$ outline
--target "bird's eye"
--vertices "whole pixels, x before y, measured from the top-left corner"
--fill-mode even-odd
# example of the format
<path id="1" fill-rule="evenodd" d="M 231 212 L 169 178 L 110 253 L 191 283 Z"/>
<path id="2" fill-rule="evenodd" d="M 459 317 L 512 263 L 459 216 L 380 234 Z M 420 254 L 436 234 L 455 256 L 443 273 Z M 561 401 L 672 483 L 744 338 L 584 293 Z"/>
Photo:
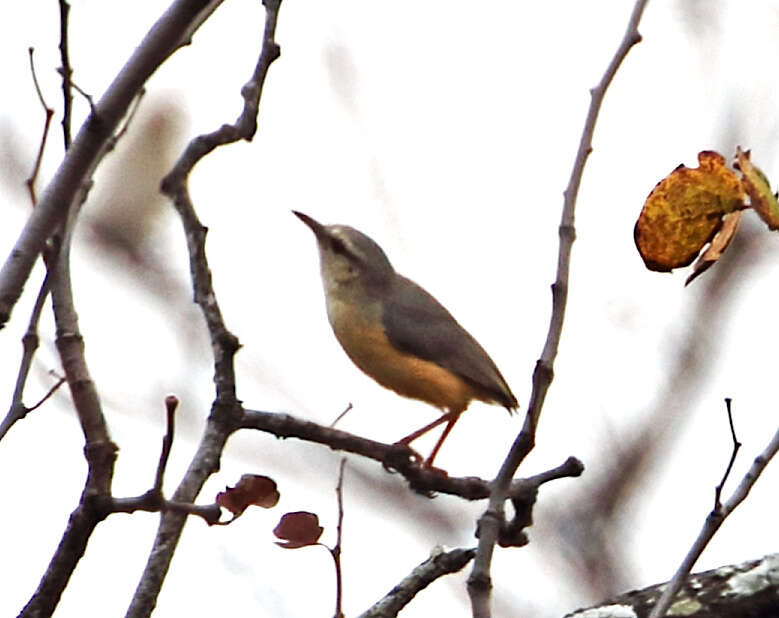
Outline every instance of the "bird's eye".
<path id="1" fill-rule="evenodd" d="M 348 255 L 348 251 L 345 243 L 341 239 L 336 237 L 331 237 L 331 247 L 334 253 L 342 255 Z"/>

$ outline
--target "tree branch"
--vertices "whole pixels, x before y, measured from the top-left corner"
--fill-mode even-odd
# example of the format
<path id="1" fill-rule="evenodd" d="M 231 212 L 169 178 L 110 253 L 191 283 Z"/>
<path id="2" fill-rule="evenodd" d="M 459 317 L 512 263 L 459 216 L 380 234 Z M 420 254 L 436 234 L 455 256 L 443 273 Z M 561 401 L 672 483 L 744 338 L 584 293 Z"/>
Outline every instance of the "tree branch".
<path id="1" fill-rule="evenodd" d="M 34 86 L 40 103 L 44 111 L 44 127 L 33 169 L 26 182 L 32 205 L 35 206 L 37 200 L 35 188 L 35 183 L 39 172 L 52 118 L 54 114 L 54 110 L 47 105 L 38 81 L 34 61 L 34 48 L 30 47 L 28 50 L 30 64 L 30 68 Z"/>
<path id="2" fill-rule="evenodd" d="M 726 407 L 733 446 L 729 462 L 723 475 L 722 479 L 715 489 L 714 510 L 721 508 L 721 497 L 722 491 L 734 464 L 739 450 L 743 444 L 737 438 L 734 426 L 731 406 L 732 402 L 731 398 L 725 398 Z"/>
<path id="3" fill-rule="evenodd" d="M 509 485 L 518 467 L 534 446 L 536 429 L 546 395 L 553 378 L 553 368 L 560 341 L 567 302 L 569 271 L 572 246 L 575 239 L 574 215 L 578 191 L 586 162 L 592 150 L 592 138 L 602 102 L 606 91 L 619 67 L 631 48 L 641 40 L 637 27 L 648 0 L 637 0 L 632 11 L 625 33 L 599 84 L 591 90 L 591 102 L 568 186 L 564 193 L 564 201 L 559 232 L 560 240 L 556 280 L 552 287 L 552 312 L 546 341 L 533 375 L 531 396 L 522 430 L 515 440 L 495 480 L 488 507 L 481 519 L 479 528 L 482 532 L 468 585 L 474 618 L 487 618 L 491 615 L 490 606 L 490 591 L 491 587 L 490 568 L 492 556 L 503 519 L 503 507 Z"/>
<path id="4" fill-rule="evenodd" d="M 73 211 L 65 231 L 60 251 L 51 270 L 51 285 L 52 305 L 57 331 L 56 343 L 73 403 L 85 440 L 84 452 L 88 468 L 86 483 L 78 506 L 72 514 L 63 536 L 37 589 L 21 613 L 20 618 L 46 616 L 51 614 L 59 601 L 72 573 L 85 550 L 88 540 L 98 523 L 108 515 L 107 503 L 110 497 L 117 447 L 110 438 L 95 385 L 91 378 L 84 354 L 84 342 L 80 332 L 72 294 L 69 260 L 72 224 L 77 211 Z"/>
<path id="5" fill-rule="evenodd" d="M 697 618 L 730 618 L 734 617 L 771 618 L 777 617 L 779 587 L 779 554 L 770 554 L 759 560 L 754 560 L 735 565 L 730 565 L 692 575 L 684 587 L 675 604 L 675 616 L 693 616 Z M 668 584 L 664 583 L 616 596 L 597 606 L 567 614 L 565 618 L 624 618 L 628 616 L 636 618 L 646 618 Z"/>
<path id="6" fill-rule="evenodd" d="M 675 596 L 686 580 L 695 563 L 711 539 L 725 520 L 745 498 L 769 462 L 776 454 L 779 449 L 779 428 L 763 452 L 758 456 L 729 499 L 723 504 L 717 507 L 708 515 L 698 536 L 650 614 L 650 618 L 660 618 L 664 616 Z"/>
<path id="7" fill-rule="evenodd" d="M 37 315 L 45 297 L 46 289 L 50 286 L 53 313 L 56 326 L 56 343 L 75 410 L 85 438 L 84 454 L 87 461 L 87 478 L 78 506 L 72 514 L 64 534 L 35 592 L 21 613 L 21 617 L 50 615 L 54 611 L 74 569 L 83 555 L 88 541 L 97 524 L 109 514 L 105 504 L 110 498 L 117 447 L 110 438 L 96 389 L 89 372 L 84 353 L 84 343 L 79 329 L 70 275 L 70 252 L 73 227 L 87 189 L 82 184 L 65 205 L 64 233 L 57 251 L 47 250 L 47 275 L 38 297 L 30 326 L 33 330 L 37 325 Z M 60 47 L 63 58 L 67 58 L 67 7 L 60 4 Z M 31 347 L 28 361 L 26 348 L 17 388 L 22 389 L 26 376 L 25 363 L 30 361 L 35 347 Z M 67 105 L 70 92 L 68 76 L 64 90 Z M 66 145 L 69 141 L 69 125 L 63 123 Z M 33 211 L 31 218 L 41 209 L 39 204 Z M 48 235 L 42 239 L 41 249 L 45 245 Z M 21 405 L 21 389 L 18 395 Z"/>
<path id="8" fill-rule="evenodd" d="M 434 581 L 442 576 L 460 571 L 475 555 L 476 549 L 456 549 L 446 552 L 438 548 L 428 559 L 419 565 L 383 598 L 358 618 L 393 618 L 422 590 Z"/>
<path id="9" fill-rule="evenodd" d="M 70 147 L 72 141 L 71 132 L 72 88 L 72 69 L 70 63 L 68 37 L 68 21 L 70 6 L 66 0 L 59 0 L 60 20 L 60 42 L 59 47 L 60 51 L 63 98 L 63 114 L 62 123 L 64 147 L 66 152 Z"/>
<path id="10" fill-rule="evenodd" d="M 353 453 L 382 463 L 386 468 L 399 472 L 408 482 L 411 488 L 422 494 L 441 493 L 458 496 L 468 500 L 479 500 L 489 497 L 491 486 L 489 481 L 476 477 L 450 477 L 441 471 L 420 465 L 407 444 L 389 444 L 378 442 L 343 431 L 297 418 L 287 414 L 248 410 L 244 412 L 241 428 L 262 430 L 283 439 L 291 437 L 328 446 L 332 449 Z M 560 466 L 532 477 L 512 481 L 507 492 L 508 497 L 528 496 L 528 492 L 534 492 L 542 484 L 560 478 L 580 476 L 584 468 L 580 461 L 572 457 Z"/>
<path id="11" fill-rule="evenodd" d="M 214 356 L 216 395 L 203 437 L 185 475 L 173 496 L 173 502 L 192 503 L 209 476 L 218 470 L 220 457 L 229 436 L 238 428 L 242 415 L 241 407 L 236 397 L 233 358 L 239 347 L 239 341 L 226 327 L 215 295 L 205 250 L 206 229 L 198 219 L 188 192 L 188 177 L 196 163 L 216 147 L 243 139 L 250 140 L 256 131 L 256 120 L 262 88 L 269 66 L 279 55 L 279 48 L 274 39 L 280 0 L 264 0 L 266 14 L 261 51 L 252 77 L 243 88 L 244 108 L 234 125 L 224 125 L 212 133 L 196 137 L 189 143 L 169 174 L 162 180 L 161 189 L 172 201 L 181 219 L 187 241 L 194 297 L 206 320 Z M 148 617 L 153 610 L 186 520 L 186 515 L 169 510 L 163 512 L 155 541 L 145 568 L 126 614 L 127 618 Z"/>
<path id="12" fill-rule="evenodd" d="M 214 3 L 207 0 L 176 0 L 155 24 L 109 87 L 79 131 L 59 168 L 39 199 L 37 206 L 26 223 L 10 254 L 0 269 L 0 328 L 4 326 L 21 294 L 25 283 L 37 258 L 48 239 L 65 217 L 76 196 L 90 176 L 106 142 L 111 136 L 138 91 L 150 76 L 178 47 L 186 42 L 181 38 L 187 33 L 191 34 L 192 24 L 201 24 L 202 12 L 211 8 Z"/>
<path id="13" fill-rule="evenodd" d="M 335 605 L 334 618 L 345 618 L 342 609 L 343 587 L 343 581 L 341 564 L 342 542 L 343 517 L 344 513 L 343 500 L 343 485 L 344 471 L 346 463 L 346 458 L 344 457 L 340 461 L 338 481 L 336 488 L 337 504 L 338 511 L 336 533 L 336 544 L 332 549 L 328 548 L 333 559 L 336 576 L 336 601 Z"/>

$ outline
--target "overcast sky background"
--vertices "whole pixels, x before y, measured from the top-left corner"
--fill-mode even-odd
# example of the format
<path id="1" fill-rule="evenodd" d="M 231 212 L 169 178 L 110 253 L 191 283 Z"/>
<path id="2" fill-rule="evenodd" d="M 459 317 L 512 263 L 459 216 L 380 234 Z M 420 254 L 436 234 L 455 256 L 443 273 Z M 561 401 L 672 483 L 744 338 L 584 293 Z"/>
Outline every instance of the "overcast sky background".
<path id="1" fill-rule="evenodd" d="M 610 0 L 532 3 L 394 2 L 284 0 L 276 38 L 283 52 L 266 79 L 256 140 L 223 149 L 198 164 L 190 183 L 200 220 L 210 228 L 207 247 L 219 299 L 229 327 L 244 344 L 237 359 L 239 396 L 248 408 L 289 412 L 327 425 L 351 402 L 355 406 L 339 427 L 380 441 L 394 441 L 434 418 L 436 411 L 383 390 L 353 368 L 327 325 L 313 236 L 289 211 L 301 210 L 326 223 L 349 223 L 382 244 L 396 268 L 431 291 L 488 350 L 526 410 L 532 370 L 547 332 L 561 205 L 590 97 L 625 29 L 632 2 Z M 596 601 L 561 575 L 566 553 L 545 535 L 543 512 L 581 495 L 638 421 L 650 414 L 675 376 L 680 346 L 695 325 L 707 274 L 685 290 L 685 273 L 663 275 L 646 271 L 633 245 L 632 228 L 649 190 L 681 161 L 695 167 L 697 151 L 715 148 L 730 160 L 740 144 L 777 187 L 779 2 L 650 2 L 640 28 L 645 40 L 631 51 L 606 96 L 579 198 L 568 310 L 560 352 L 534 451 L 519 472 L 528 476 L 577 455 L 587 467 L 584 477 L 543 487 L 529 548 L 497 551 L 494 572 L 496 615 L 555 616 Z M 190 460 L 213 395 L 208 341 L 190 297 L 183 235 L 170 207 L 154 195 L 161 173 L 141 171 L 148 183 L 121 184 L 151 162 L 164 168 L 192 136 L 235 120 L 260 44 L 264 16 L 260 2 L 228 1 L 151 80 L 138 118 L 98 175 L 74 247 L 74 283 L 88 361 L 120 452 L 114 493 L 133 496 L 151 487 L 163 425 L 163 396 L 175 392 L 183 401 L 165 488 L 171 493 Z M 746 270 L 736 272 L 702 338 L 707 379 L 664 412 L 680 419 L 638 500 L 623 506 L 639 523 L 614 538 L 632 557 L 630 588 L 668 580 L 700 528 L 731 450 L 722 398 L 732 396 L 742 450 L 732 476 L 739 480 L 778 425 L 775 387 L 777 240 L 748 212 L 742 231 L 759 233 Z M 337 452 L 250 432 L 231 438 L 221 469 L 200 496 L 206 501 L 245 472 L 267 473 L 278 481 L 283 500 L 273 511 L 249 513 L 229 528 L 208 529 L 201 521 L 189 522 L 154 616 L 248 613 L 261 616 L 323 616 L 332 614 L 334 587 L 331 559 L 320 547 L 287 552 L 273 545 L 272 528 L 285 510 L 315 510 L 326 529 L 324 542 L 335 542 Z M 83 439 L 64 390 L 0 442 L 1 615 L 16 615 L 33 592 L 84 485 Z M 410 495 L 399 478 L 350 457 L 345 483 L 345 613 L 355 616 L 388 591 L 438 544 L 468 547 L 482 505 Z M 31 83 L 26 48 L 34 46 L 39 80 L 60 121 L 57 4 L 32 1 L 0 23 L 3 216 L 0 237 L 4 260 L 30 210 L 23 183 L 35 158 L 43 116 Z M 156 515 L 115 516 L 100 526 L 55 615 L 63 617 L 93 615 L 123 615 L 152 544 Z M 99 97 L 162 10 L 160 2 L 114 3 L 85 0 L 71 3 L 71 59 L 78 86 Z M 522 421 L 497 408 L 475 403 L 448 439 L 437 462 L 452 474 L 493 477 Z M 696 571 L 779 551 L 775 521 L 778 474 L 775 463 L 703 555 Z M 144 276 L 95 249 L 96 225 L 108 211 L 142 237 L 156 277 Z M 0 401 L 10 402 L 24 331 L 41 273 L 39 268 L 0 338 Z M 467 616 L 466 570 L 420 594 L 403 616 Z M 59 367 L 48 310 L 41 326 L 42 343 L 25 396 L 30 404 L 52 384 L 46 372 Z M 62 158 L 61 136 L 54 123 L 38 187 L 42 188 Z M 74 130 L 89 110 L 77 96 Z"/>

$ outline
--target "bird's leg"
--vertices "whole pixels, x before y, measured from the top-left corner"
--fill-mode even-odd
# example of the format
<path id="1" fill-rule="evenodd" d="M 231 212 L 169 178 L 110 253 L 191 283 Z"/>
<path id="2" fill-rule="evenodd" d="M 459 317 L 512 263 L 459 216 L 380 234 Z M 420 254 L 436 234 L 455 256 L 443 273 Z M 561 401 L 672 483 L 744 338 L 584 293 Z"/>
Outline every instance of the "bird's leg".
<path id="1" fill-rule="evenodd" d="M 398 443 L 407 445 L 414 440 L 420 437 L 432 429 L 445 422 L 447 423 L 445 428 L 429 457 L 422 463 L 426 467 L 432 467 L 433 461 L 447 436 L 448 436 L 463 410 L 456 410 L 448 412 L 427 425 L 398 441 Z"/>
<path id="2" fill-rule="evenodd" d="M 448 436 L 460 416 L 460 412 L 446 414 L 445 417 L 450 417 L 444 430 L 430 455 L 422 465 L 426 467 L 432 468 L 433 461 L 447 436 Z"/>
<path id="3" fill-rule="evenodd" d="M 408 445 L 413 441 L 420 437 L 432 429 L 445 422 L 448 422 L 458 417 L 461 412 L 448 412 L 432 422 L 398 441 L 400 443 Z"/>

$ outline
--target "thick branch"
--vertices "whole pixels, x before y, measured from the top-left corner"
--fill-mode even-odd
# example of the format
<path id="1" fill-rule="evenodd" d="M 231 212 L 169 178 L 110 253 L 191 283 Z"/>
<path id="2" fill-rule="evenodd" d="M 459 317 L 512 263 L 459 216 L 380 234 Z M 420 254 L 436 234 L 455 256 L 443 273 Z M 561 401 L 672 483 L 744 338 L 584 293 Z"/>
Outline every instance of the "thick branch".
<path id="1" fill-rule="evenodd" d="M 198 136 L 191 141 L 162 184 L 162 192 L 171 198 L 182 221 L 188 246 L 194 298 L 204 315 L 209 333 L 214 356 L 216 395 L 203 437 L 194 458 L 173 497 L 174 502 L 192 503 L 208 477 L 218 470 L 220 457 L 229 436 L 237 428 L 242 417 L 242 411 L 235 393 L 235 377 L 233 358 L 239 346 L 238 340 L 226 327 L 213 289 L 211 275 L 205 252 L 206 229 L 198 219 L 188 192 L 188 177 L 195 164 L 217 146 L 235 142 L 240 139 L 251 139 L 256 129 L 256 118 L 262 86 L 269 66 L 279 55 L 279 48 L 274 39 L 280 0 L 265 0 L 266 13 L 262 49 L 251 79 L 242 89 L 245 104 L 241 115 L 234 125 L 225 125 L 210 134 Z M 156 538 L 144 571 L 126 615 L 130 618 L 148 617 L 153 610 L 186 520 L 186 514 L 166 510 L 162 515 Z"/>
<path id="2" fill-rule="evenodd" d="M 67 527 L 48 567 L 35 593 L 19 615 L 19 618 L 41 618 L 51 616 L 78 563 L 83 556 L 89 539 L 97 524 L 105 518 L 108 513 L 102 506 L 100 500 L 83 499 L 70 516 Z"/>
<path id="3" fill-rule="evenodd" d="M 75 197 L 88 178 L 95 162 L 137 93 L 153 72 L 183 43 L 182 36 L 190 32 L 193 24 L 200 24 L 201 13 L 214 3 L 207 0 L 176 0 L 151 29 L 107 90 L 78 133 L 60 166 L 49 184 L 43 192 L 35 209 L 25 225 L 10 254 L 0 270 L 0 328 L 6 323 L 21 293 L 35 261 L 43 249 L 45 242 L 64 219 L 70 204 L 74 203 Z"/>
<path id="4" fill-rule="evenodd" d="M 690 576 L 672 607 L 673 616 L 692 616 L 696 618 L 728 618 L 739 617 L 762 618 L 775 618 L 779 613 L 779 554 L 770 554 L 759 560 L 755 560 L 736 565 L 729 565 Z M 664 583 L 629 592 L 610 599 L 598 606 L 567 614 L 565 618 L 624 618 L 628 616 L 636 618 L 646 618 L 668 584 Z"/>

